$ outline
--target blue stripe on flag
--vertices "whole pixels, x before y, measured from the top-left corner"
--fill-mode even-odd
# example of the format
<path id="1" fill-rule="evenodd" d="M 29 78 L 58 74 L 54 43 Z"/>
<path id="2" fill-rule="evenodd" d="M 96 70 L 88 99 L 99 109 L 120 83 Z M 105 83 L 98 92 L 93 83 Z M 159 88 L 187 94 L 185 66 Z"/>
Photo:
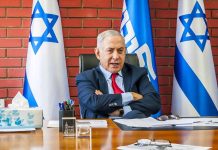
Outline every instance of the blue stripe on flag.
<path id="1" fill-rule="evenodd" d="M 157 75 L 155 58 L 153 42 L 152 33 L 152 29 L 151 25 L 150 14 L 149 1 L 147 0 L 124 0 L 124 5 L 126 4 L 125 10 L 123 10 L 122 19 L 123 26 L 121 26 L 121 33 L 122 33 L 124 37 L 129 37 L 125 39 L 126 46 L 128 51 L 128 53 L 137 53 L 139 57 L 143 59 L 139 59 L 144 62 L 140 64 L 146 64 L 142 67 L 145 67 L 148 71 L 148 75 L 151 82 L 156 91 L 159 93 L 158 80 Z M 152 117 L 156 117 L 160 116 L 161 112 L 161 111 L 155 115 Z"/>
<path id="2" fill-rule="evenodd" d="M 31 107 L 38 107 L 38 106 L 34 97 L 32 93 L 32 91 L 29 85 L 28 78 L 27 80 L 27 75 L 25 75 L 24 87 L 23 90 L 24 88 L 23 93 L 24 97 L 28 100 L 30 108 Z"/>
<path id="3" fill-rule="evenodd" d="M 152 28 L 150 18 L 150 11 L 149 4 L 148 0 L 126 0 L 126 9 L 128 12 L 129 17 L 129 21 L 131 22 L 134 33 L 135 36 L 139 45 L 140 46 L 131 53 L 136 53 L 137 50 L 146 43 L 147 44 L 149 48 L 149 52 L 151 55 L 151 60 L 152 68 L 156 76 L 156 78 L 155 79 L 151 78 L 150 79 L 156 91 L 159 92 L 158 81 L 157 75 L 155 58 L 153 42 L 152 33 Z M 151 73 L 147 65 L 148 63 L 146 57 L 147 57 L 145 53 L 143 53 L 142 56 L 144 60 L 145 66 L 148 70 L 149 76 L 151 77 L 150 73 Z M 124 36 L 125 36 L 131 31 L 128 31 L 128 29 L 126 25 L 124 25 L 122 29 Z M 128 42 L 126 45 L 128 48 L 131 43 L 131 41 L 125 41 Z"/>
<path id="4" fill-rule="evenodd" d="M 204 86 L 185 60 L 178 49 L 177 45 L 176 47 L 175 56 L 175 64 L 174 68 L 175 72 L 175 76 L 180 87 L 193 106 L 200 115 L 201 116 L 217 116 L 218 114 L 218 112 L 210 96 Z M 180 108 L 183 109 L 185 108 Z"/>

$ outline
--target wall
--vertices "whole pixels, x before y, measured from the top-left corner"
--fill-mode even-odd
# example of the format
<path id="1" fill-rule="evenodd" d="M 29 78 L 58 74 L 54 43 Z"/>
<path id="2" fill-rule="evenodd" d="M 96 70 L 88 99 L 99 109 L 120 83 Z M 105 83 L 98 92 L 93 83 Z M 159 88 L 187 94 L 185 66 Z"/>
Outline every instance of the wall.
<path id="1" fill-rule="evenodd" d="M 71 98 L 75 99 L 78 105 L 77 92 L 75 81 L 75 77 L 78 73 L 78 55 L 84 53 L 93 53 L 93 49 L 96 44 L 96 37 L 98 33 L 106 29 L 111 28 L 119 30 L 122 5 L 122 0 L 59 0 L 64 36 L 64 40 L 68 73 Z M 0 0 L 0 98 L 4 98 L 10 100 L 18 91 L 22 91 L 24 73 L 28 41 L 32 1 L 30 0 Z M 174 59 L 175 38 L 176 32 L 177 0 L 149 0 L 150 4 L 150 8 L 153 30 L 154 45 L 156 53 L 156 58 L 162 104 L 164 113 L 170 113 L 172 86 L 172 82 Z M 217 76 L 218 74 L 218 0 L 207 0 L 205 3 L 206 12 L 215 64 Z M 77 108 L 77 116 L 80 114 Z"/>

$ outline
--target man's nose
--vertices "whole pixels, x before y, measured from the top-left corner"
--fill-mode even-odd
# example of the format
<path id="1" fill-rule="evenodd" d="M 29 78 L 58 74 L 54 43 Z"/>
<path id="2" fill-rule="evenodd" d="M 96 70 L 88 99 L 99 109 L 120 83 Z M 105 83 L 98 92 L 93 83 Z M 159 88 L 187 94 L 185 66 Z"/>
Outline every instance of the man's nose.
<path id="1" fill-rule="evenodd" d="M 118 59 L 119 57 L 119 53 L 116 51 L 114 51 L 113 54 L 113 59 Z"/>

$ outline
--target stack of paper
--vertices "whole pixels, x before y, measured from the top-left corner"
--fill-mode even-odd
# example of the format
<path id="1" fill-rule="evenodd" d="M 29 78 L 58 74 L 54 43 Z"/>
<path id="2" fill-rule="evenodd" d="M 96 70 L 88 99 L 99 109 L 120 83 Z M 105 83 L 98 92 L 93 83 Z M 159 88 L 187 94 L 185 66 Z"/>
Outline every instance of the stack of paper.
<path id="1" fill-rule="evenodd" d="M 106 128 L 107 126 L 107 121 L 105 120 L 75 120 L 78 122 L 89 122 L 90 123 L 92 128 Z"/>
<path id="2" fill-rule="evenodd" d="M 137 119 L 115 119 L 114 121 L 120 124 L 122 124 L 131 127 L 149 127 L 156 127 L 173 126 L 216 126 L 214 127 L 218 126 L 218 118 L 181 118 L 177 120 L 173 120 L 159 121 L 151 117 L 147 117 L 149 118 Z"/>
<path id="3" fill-rule="evenodd" d="M 106 128 L 107 126 L 107 121 L 105 120 L 75 120 L 78 122 L 89 122 L 90 123 L 92 128 Z M 59 127 L 59 121 L 57 120 L 50 120 L 48 123 L 47 127 L 52 127 L 50 128 L 55 127 Z"/>
<path id="4" fill-rule="evenodd" d="M 190 145 L 176 144 L 175 144 L 173 143 L 170 145 L 173 147 L 169 147 L 169 149 L 176 150 L 209 150 L 211 147 L 194 146 Z M 146 145 L 147 146 L 138 146 L 134 144 L 130 144 L 132 145 L 122 146 L 117 147 L 117 149 L 122 150 L 148 150 L 159 149 L 158 147 Z"/>

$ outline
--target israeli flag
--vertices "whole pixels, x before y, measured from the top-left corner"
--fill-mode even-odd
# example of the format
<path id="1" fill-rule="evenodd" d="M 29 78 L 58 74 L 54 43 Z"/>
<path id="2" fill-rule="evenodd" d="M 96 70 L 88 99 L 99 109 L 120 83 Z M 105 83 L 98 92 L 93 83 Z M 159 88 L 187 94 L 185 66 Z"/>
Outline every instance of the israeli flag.
<path id="1" fill-rule="evenodd" d="M 28 51 L 26 65 L 26 73 L 24 81 L 24 87 L 23 94 L 28 100 L 31 107 L 42 107 L 43 111 L 44 118 L 47 120 L 54 119 L 58 119 L 58 113 L 59 107 L 58 103 L 65 100 L 70 98 L 69 93 L 68 81 L 67 74 L 63 41 L 62 28 L 61 23 L 61 19 L 58 5 L 57 0 L 34 0 L 33 2 L 30 34 L 29 38 Z"/>
<path id="2" fill-rule="evenodd" d="M 174 73 L 173 89 L 172 102 L 172 113 L 183 117 L 208 116 L 218 116 L 218 92 L 216 76 L 215 72 L 214 65 L 209 37 L 207 22 L 203 0 L 179 0 L 178 7 L 177 27 L 176 38 L 175 60 Z"/>
<path id="3" fill-rule="evenodd" d="M 157 76 L 156 67 L 155 57 L 153 45 L 152 32 L 149 7 L 148 0 L 123 0 L 122 22 L 121 23 L 121 34 L 124 36 L 128 54 L 129 53 L 136 53 L 139 59 L 140 66 L 143 67 L 147 68 L 148 74 L 148 76 L 153 86 L 158 93 L 159 93 L 158 80 Z M 159 112 L 156 116 L 160 116 Z"/>

